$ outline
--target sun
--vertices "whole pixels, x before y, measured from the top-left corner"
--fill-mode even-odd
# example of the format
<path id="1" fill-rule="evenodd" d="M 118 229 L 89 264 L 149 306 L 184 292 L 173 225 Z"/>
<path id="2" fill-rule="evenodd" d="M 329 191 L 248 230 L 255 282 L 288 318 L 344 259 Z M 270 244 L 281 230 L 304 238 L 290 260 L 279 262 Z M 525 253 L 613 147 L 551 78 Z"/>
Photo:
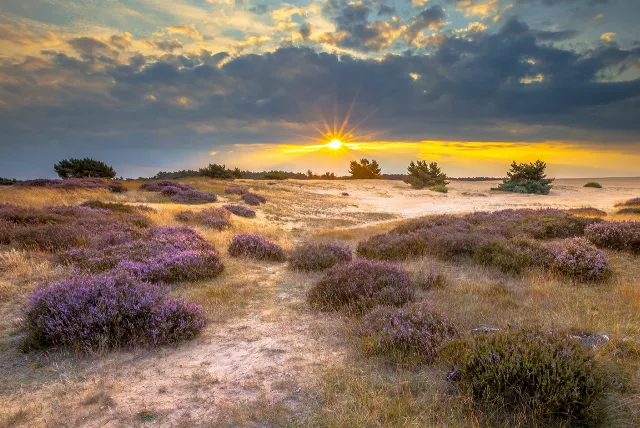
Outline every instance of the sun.
<path id="1" fill-rule="evenodd" d="M 338 149 L 342 147 L 342 143 L 340 140 L 336 139 L 334 139 L 326 144 L 327 147 L 331 149 Z"/>

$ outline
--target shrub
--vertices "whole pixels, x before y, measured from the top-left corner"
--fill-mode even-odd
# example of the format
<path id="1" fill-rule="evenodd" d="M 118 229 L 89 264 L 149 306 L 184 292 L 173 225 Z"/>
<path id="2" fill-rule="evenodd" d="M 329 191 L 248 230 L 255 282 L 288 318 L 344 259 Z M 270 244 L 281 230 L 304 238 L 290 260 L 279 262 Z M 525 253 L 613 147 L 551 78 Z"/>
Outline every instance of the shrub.
<path id="1" fill-rule="evenodd" d="M 600 281 L 610 276 L 613 271 L 606 255 L 588 242 L 586 239 L 578 237 L 576 238 L 570 238 L 546 244 L 546 246 L 554 255 L 552 266 L 555 270 L 569 277 L 586 281 Z"/>
<path id="2" fill-rule="evenodd" d="M 136 207 L 121 203 L 104 202 L 99 200 L 89 200 L 84 202 L 80 206 L 117 212 L 128 213 L 136 213 Z"/>
<path id="3" fill-rule="evenodd" d="M 141 280 L 154 283 L 163 282 L 169 283 L 181 281 L 195 281 L 215 277 L 223 271 L 224 267 L 219 255 L 215 250 L 195 251 L 177 251 L 160 254 L 154 258 L 143 262 L 122 261 L 117 267 L 122 270 L 130 273 Z"/>
<path id="4" fill-rule="evenodd" d="M 199 175 L 211 178 L 224 179 L 229 179 L 236 178 L 236 176 L 232 170 L 228 170 L 225 165 L 220 165 L 213 163 L 215 164 L 210 164 L 205 168 L 201 168 L 199 171 Z"/>
<path id="5" fill-rule="evenodd" d="M 18 185 L 26 187 L 39 187 L 55 189 L 73 190 L 80 189 L 100 189 L 111 190 L 110 185 L 112 184 L 99 178 L 71 178 L 63 180 L 55 179 L 40 179 L 30 180 L 18 183 Z"/>
<path id="6" fill-rule="evenodd" d="M 640 197 L 636 197 L 638 198 L 633 198 L 626 201 L 625 202 L 616 204 L 615 206 L 625 206 L 629 207 L 640 206 Z"/>
<path id="7" fill-rule="evenodd" d="M 15 179 L 6 178 L 0 177 L 0 185 L 3 186 L 9 186 L 17 183 L 17 180 Z"/>
<path id="8" fill-rule="evenodd" d="M 474 261 L 488 266 L 495 267 L 506 273 L 519 273 L 533 266 L 541 266 L 546 267 L 551 265 L 554 257 L 552 253 L 542 244 L 536 241 L 525 238 L 513 238 L 509 240 L 504 239 L 494 240 L 481 244 L 476 250 L 473 257 Z"/>
<path id="9" fill-rule="evenodd" d="M 379 260 L 403 260 L 411 257 L 422 256 L 425 250 L 425 241 L 420 232 L 414 232 L 403 235 L 391 234 L 379 234 L 358 243 L 356 251 L 359 256 L 370 259 Z"/>
<path id="10" fill-rule="evenodd" d="M 193 190 L 185 190 L 175 194 L 171 197 L 172 201 L 180 203 L 208 203 L 217 201 L 217 197 L 215 194 L 207 193 L 195 189 Z"/>
<path id="11" fill-rule="evenodd" d="M 364 352 L 368 354 L 387 356 L 395 360 L 430 364 L 436 357 L 440 348 L 459 334 L 459 330 L 453 321 L 432 307 L 428 301 L 422 301 L 400 308 L 384 306 L 378 306 L 365 316 L 358 330 Z"/>
<path id="12" fill-rule="evenodd" d="M 249 218 L 255 218 L 256 216 L 256 212 L 250 208 L 240 205 L 224 205 L 223 208 L 235 215 L 242 217 Z"/>
<path id="13" fill-rule="evenodd" d="M 448 193 L 448 188 L 444 185 L 437 185 L 435 186 L 429 187 L 429 190 L 441 193 Z"/>
<path id="14" fill-rule="evenodd" d="M 592 207 L 581 207 L 579 208 L 575 208 L 567 209 L 566 212 L 571 214 L 579 216 L 589 216 L 602 217 L 608 215 L 605 211 Z"/>
<path id="15" fill-rule="evenodd" d="M 440 192 L 446 193 L 446 187 L 449 183 L 446 174 L 441 171 L 436 162 L 427 163 L 426 161 L 417 161 L 417 163 L 411 161 L 408 167 L 409 178 L 405 182 L 418 189 L 429 188 L 433 189 L 438 188 Z"/>
<path id="16" fill-rule="evenodd" d="M 81 351 L 97 350 L 103 347 L 114 348 L 143 343 L 154 345 L 172 343 L 191 338 L 204 328 L 205 320 L 199 306 L 165 298 L 168 289 L 139 281 L 119 271 L 101 275 L 77 275 L 70 279 L 37 289 L 31 297 L 25 315 L 25 323 L 29 337 L 27 343 L 31 346 L 43 346 L 52 345 L 72 348 Z"/>
<path id="17" fill-rule="evenodd" d="M 203 219 L 202 223 L 206 226 L 210 228 L 218 230 L 222 230 L 231 228 L 231 223 L 229 220 L 225 219 L 218 218 L 212 217 L 207 217 Z"/>
<path id="18" fill-rule="evenodd" d="M 600 183 L 596 182 L 588 182 L 582 187 L 597 188 L 602 188 L 602 185 Z"/>
<path id="19" fill-rule="evenodd" d="M 285 261 L 285 254 L 281 247 L 258 234 L 241 234 L 235 236 L 229 246 L 228 249 L 229 254 L 234 257 L 241 257 L 252 258 L 260 260 L 281 261 Z"/>
<path id="20" fill-rule="evenodd" d="M 225 194 L 229 194 L 242 195 L 248 192 L 248 190 L 244 188 L 238 187 L 229 187 L 224 190 Z"/>
<path id="21" fill-rule="evenodd" d="M 159 181 L 151 182 L 147 182 L 140 185 L 140 189 L 143 190 L 153 192 L 162 192 L 163 189 L 167 187 L 174 187 L 184 191 L 185 190 L 194 190 L 191 186 L 173 181 L 167 180 L 161 180 Z"/>
<path id="22" fill-rule="evenodd" d="M 313 286 L 308 295 L 308 300 L 313 306 L 323 310 L 336 310 L 346 307 L 358 310 L 362 310 L 379 305 L 399 306 L 413 300 L 413 290 L 409 274 L 403 269 L 393 264 L 386 262 L 363 260 L 356 260 L 349 263 L 336 265 L 331 268 L 320 281 Z"/>
<path id="23" fill-rule="evenodd" d="M 619 209 L 617 212 L 617 214 L 636 215 L 640 214 L 640 207 L 627 207 L 625 208 Z"/>
<path id="24" fill-rule="evenodd" d="M 426 272 L 419 272 L 414 278 L 414 284 L 419 288 L 425 290 L 442 287 L 446 284 L 446 280 L 445 276 L 436 272 L 428 271 Z"/>
<path id="25" fill-rule="evenodd" d="M 165 196 L 172 196 L 177 194 L 181 192 L 182 191 L 180 188 L 173 186 L 165 186 L 160 192 L 161 194 Z"/>
<path id="26" fill-rule="evenodd" d="M 116 175 L 114 169 L 103 162 L 89 158 L 79 159 L 72 158 L 63 160 L 54 165 L 54 170 L 62 179 L 73 178 L 84 178 L 89 177 L 106 178 L 113 179 Z"/>
<path id="27" fill-rule="evenodd" d="M 382 178 L 381 169 L 379 165 L 376 160 L 368 161 L 370 160 L 364 158 L 359 161 L 351 161 L 349 171 L 349 173 L 353 179 L 378 179 Z"/>
<path id="28" fill-rule="evenodd" d="M 243 201 L 249 205 L 253 205 L 254 206 L 260 205 L 262 203 L 266 203 L 266 198 L 260 195 L 254 193 L 246 192 L 241 196 L 243 200 Z"/>
<path id="29" fill-rule="evenodd" d="M 558 334 L 524 329 L 476 336 L 473 341 L 466 341 L 457 358 L 457 376 L 460 386 L 477 400 L 489 408 L 507 409 L 512 408 L 523 409 L 537 417 L 582 418 L 590 414 L 598 397 L 602 391 L 602 382 L 593 360 L 579 345 Z"/>
<path id="30" fill-rule="evenodd" d="M 605 222 L 589 225 L 585 230 L 585 237 L 599 248 L 608 248 L 618 250 L 625 250 L 640 253 L 640 221 L 623 221 L 619 222 Z"/>
<path id="31" fill-rule="evenodd" d="M 175 219 L 182 222 L 200 224 L 214 229 L 221 230 L 232 227 L 228 219 L 230 215 L 228 211 L 223 208 L 207 208 L 198 212 L 190 211 L 183 211 L 179 212 L 175 215 Z"/>
<path id="32" fill-rule="evenodd" d="M 314 271 L 323 270 L 340 263 L 352 261 L 352 253 L 348 246 L 340 244 L 320 243 L 311 243 L 307 242 L 297 246 L 291 254 L 289 258 L 289 264 L 291 268 L 307 271 Z"/>
<path id="33" fill-rule="evenodd" d="M 547 179 L 544 172 L 546 168 L 546 163 L 539 160 L 533 163 L 523 163 L 517 164 L 514 160 L 510 169 L 507 173 L 507 176 L 499 186 L 492 190 L 498 190 L 509 191 L 519 193 L 548 194 L 552 186 L 553 179 Z"/>
<path id="34" fill-rule="evenodd" d="M 108 183 L 107 186 L 113 193 L 123 193 L 127 192 L 127 189 L 122 183 L 115 181 Z"/>

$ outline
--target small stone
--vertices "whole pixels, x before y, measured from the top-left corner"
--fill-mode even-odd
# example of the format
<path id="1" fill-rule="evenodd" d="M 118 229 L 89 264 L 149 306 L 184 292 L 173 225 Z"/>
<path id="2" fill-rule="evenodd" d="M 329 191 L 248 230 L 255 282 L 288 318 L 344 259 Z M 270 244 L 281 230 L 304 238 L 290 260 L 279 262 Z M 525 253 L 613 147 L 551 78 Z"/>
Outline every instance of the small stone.
<path id="1" fill-rule="evenodd" d="M 478 328 L 474 328 L 472 331 L 472 333 L 476 334 L 481 333 L 485 334 L 502 331 L 503 330 L 499 328 L 495 328 L 491 327 L 482 326 Z"/>

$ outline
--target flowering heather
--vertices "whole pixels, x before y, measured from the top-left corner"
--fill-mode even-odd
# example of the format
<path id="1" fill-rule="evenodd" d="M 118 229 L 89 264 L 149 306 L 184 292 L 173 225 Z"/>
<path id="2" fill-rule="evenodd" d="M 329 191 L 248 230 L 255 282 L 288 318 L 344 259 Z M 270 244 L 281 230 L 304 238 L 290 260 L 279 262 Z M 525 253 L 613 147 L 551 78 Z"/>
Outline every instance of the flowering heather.
<path id="1" fill-rule="evenodd" d="M 167 187 L 173 187 L 177 188 L 181 190 L 192 190 L 193 188 L 189 185 L 167 180 L 160 180 L 162 181 L 149 182 L 141 184 L 139 189 L 152 192 L 162 192 L 163 189 Z"/>
<path id="2" fill-rule="evenodd" d="M 241 195 L 244 202 L 250 205 L 256 206 L 261 204 L 262 203 L 266 203 L 266 198 L 260 195 L 253 193 L 247 192 Z"/>
<path id="3" fill-rule="evenodd" d="M 229 220 L 230 214 L 226 209 L 220 207 L 216 208 L 210 208 L 204 209 L 198 212 L 194 211 L 181 211 L 174 216 L 176 220 L 187 223 L 200 224 L 214 229 L 221 230 L 226 229 L 231 227 L 231 224 Z"/>
<path id="4" fill-rule="evenodd" d="M 480 245 L 476 250 L 473 257 L 474 261 L 488 266 L 495 267 L 506 273 L 520 273 L 529 268 L 535 266 L 547 267 L 552 264 L 554 257 L 553 253 L 544 245 L 537 241 L 526 238 L 513 238 L 508 240 L 504 239 L 500 239 L 489 241 Z"/>
<path id="5" fill-rule="evenodd" d="M 583 238 L 570 238 L 564 240 L 552 242 L 545 245 L 555 256 L 551 267 L 558 272 L 569 277 L 586 281 L 599 281 L 605 279 L 611 275 L 612 269 L 606 254 L 599 250 Z"/>
<path id="6" fill-rule="evenodd" d="M 228 249 L 229 254 L 234 257 L 241 257 L 252 258 L 260 260 L 281 261 L 285 261 L 285 254 L 281 247 L 258 234 L 241 234 L 233 237 Z"/>
<path id="7" fill-rule="evenodd" d="M 459 335 L 459 330 L 453 321 L 443 314 L 433 308 L 429 302 L 423 300 L 401 308 L 378 306 L 365 316 L 358 330 L 364 352 L 375 355 L 382 354 L 395 360 L 426 363 L 431 363 L 436 357 L 440 347 Z"/>
<path id="8" fill-rule="evenodd" d="M 331 268 L 320 281 L 313 286 L 307 297 L 311 305 L 322 310 L 337 310 L 344 307 L 348 307 L 357 310 L 364 310 L 379 305 L 386 305 L 399 306 L 412 300 L 414 295 L 410 277 L 406 271 L 392 263 L 366 260 L 356 260 L 349 263 L 336 265 Z"/>
<path id="9" fill-rule="evenodd" d="M 238 187 L 229 187 L 224 190 L 225 195 L 226 194 L 232 194 L 239 195 L 243 195 L 248 192 L 248 190 L 244 188 Z"/>
<path id="10" fill-rule="evenodd" d="M 83 202 L 80 206 L 92 208 L 96 209 L 100 209 L 118 212 L 129 213 L 135 213 L 137 209 L 133 206 L 121 203 L 104 202 L 99 200 L 90 200 Z"/>
<path id="11" fill-rule="evenodd" d="M 630 207 L 639 206 L 640 208 L 640 197 L 636 197 L 628 200 L 622 203 L 617 204 L 614 206 L 625 206 Z"/>
<path id="12" fill-rule="evenodd" d="M 289 258 L 289 267 L 305 271 L 313 271 L 324 270 L 336 264 L 352 261 L 352 253 L 348 246 L 335 243 L 318 243 L 306 242 L 297 246 L 291 254 Z"/>
<path id="13" fill-rule="evenodd" d="M 165 196 L 172 196 L 177 194 L 181 192 L 183 190 L 179 188 L 174 186 L 165 186 L 160 192 L 161 194 Z"/>
<path id="14" fill-rule="evenodd" d="M 625 250 L 640 253 L 640 221 L 622 221 L 620 222 L 604 222 L 588 226 L 585 230 L 585 235 L 587 239 L 598 247 L 603 248 L 607 248 L 619 250 Z"/>
<path id="15" fill-rule="evenodd" d="M 219 231 L 231 228 L 231 223 L 229 220 L 220 218 L 212 217 L 206 217 L 202 220 L 202 224 L 208 227 Z"/>
<path id="16" fill-rule="evenodd" d="M 109 183 L 108 182 L 107 187 L 114 193 L 122 193 L 127 192 L 127 190 L 125 186 L 121 183 L 116 181 L 113 181 Z"/>
<path id="17" fill-rule="evenodd" d="M 172 299 L 165 299 L 168 288 L 141 282 L 121 272 L 111 272 L 103 275 L 77 275 L 69 279 L 37 289 L 31 297 L 25 315 L 25 322 L 29 335 L 27 342 L 28 346 L 60 346 L 82 351 L 96 350 L 103 347 L 114 348 L 143 343 L 153 345 L 172 343 L 191 338 L 204 328 L 205 320 L 199 306 Z"/>
<path id="18" fill-rule="evenodd" d="M 121 192 L 126 191 L 120 182 L 116 182 L 103 180 L 99 178 L 70 178 L 66 179 L 38 179 L 21 182 L 17 185 L 28 187 L 41 187 L 53 189 L 64 189 L 68 190 L 85 189 L 105 189 L 114 192 Z"/>
<path id="19" fill-rule="evenodd" d="M 370 259 L 385 260 L 402 260 L 409 257 L 422 256 L 425 250 L 426 242 L 422 235 L 422 230 L 401 235 L 393 234 L 379 234 L 358 243 L 356 251 L 359 256 Z"/>
<path id="20" fill-rule="evenodd" d="M 584 349 L 564 336 L 535 330 L 513 330 L 476 336 L 473 341 L 465 342 L 456 361 L 458 384 L 479 402 L 490 408 L 523 408 L 537 417 L 554 417 L 578 419 L 588 416 L 593 409 L 596 400 L 603 390 L 602 381 L 593 359 Z"/>
<path id="21" fill-rule="evenodd" d="M 224 267 L 217 251 L 213 250 L 197 251 L 190 251 L 180 251 L 163 253 L 156 256 L 143 262 L 121 261 L 116 268 L 130 273 L 141 280 L 155 283 L 162 282 L 171 283 L 181 281 L 195 281 L 203 279 L 215 277 L 223 271 Z"/>
<path id="22" fill-rule="evenodd" d="M 640 215 L 640 206 L 636 207 L 628 207 L 620 209 L 617 212 L 617 214 L 634 215 Z"/>
<path id="23" fill-rule="evenodd" d="M 217 201 L 217 197 L 215 194 L 203 192 L 199 190 L 185 190 L 175 194 L 171 197 L 172 201 L 180 203 L 208 203 Z"/>
<path id="24" fill-rule="evenodd" d="M 249 218 L 254 218 L 256 217 L 256 213 L 253 209 L 240 205 L 224 205 L 223 208 L 235 215 L 242 217 Z"/>
<path id="25" fill-rule="evenodd" d="M 426 290 L 434 288 L 438 288 L 443 287 L 446 283 L 446 279 L 443 274 L 431 271 L 425 272 L 420 272 L 414 276 L 414 284 L 419 288 Z"/>
<path id="26" fill-rule="evenodd" d="M 109 245 L 116 242 L 122 242 L 133 239 L 141 235 L 143 229 L 149 225 L 149 220 L 145 217 L 136 213 L 126 213 L 109 211 L 104 209 L 79 206 L 57 206 L 41 208 L 26 208 L 5 204 L 0 204 L 0 220 L 12 226 L 0 229 L 0 242 L 7 245 L 14 245 L 38 249 L 46 251 L 56 251 L 82 245 L 99 246 Z"/>

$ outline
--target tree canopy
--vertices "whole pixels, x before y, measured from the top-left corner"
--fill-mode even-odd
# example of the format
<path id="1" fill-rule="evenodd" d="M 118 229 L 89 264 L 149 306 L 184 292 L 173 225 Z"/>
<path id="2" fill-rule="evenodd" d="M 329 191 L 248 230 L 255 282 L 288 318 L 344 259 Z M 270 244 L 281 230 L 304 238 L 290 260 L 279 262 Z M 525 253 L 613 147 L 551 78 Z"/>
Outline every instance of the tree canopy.
<path id="1" fill-rule="evenodd" d="M 407 169 L 408 169 L 409 178 L 405 181 L 413 187 L 419 189 L 426 188 L 424 187 L 430 188 L 436 186 L 444 186 L 448 185 L 447 176 L 439 167 L 436 162 L 432 162 L 428 163 L 425 161 L 420 161 L 415 162 L 411 161 Z"/>
<path id="2" fill-rule="evenodd" d="M 369 160 L 364 158 L 359 161 L 351 161 L 349 171 L 351 178 L 358 179 L 377 179 L 381 178 L 381 169 L 379 165 L 376 160 L 369 161 Z"/>
<path id="3" fill-rule="evenodd" d="M 536 162 L 524 163 L 517 163 L 513 161 L 507 174 L 507 176 L 499 186 L 492 190 L 499 190 L 510 191 L 518 193 L 545 194 L 549 193 L 552 186 L 553 179 L 548 179 L 545 172 L 547 166 L 545 162 L 538 160 Z"/>
<path id="4" fill-rule="evenodd" d="M 61 160 L 61 161 L 54 165 L 54 170 L 62 179 L 73 178 L 85 178 L 89 177 L 96 178 L 105 178 L 112 179 L 117 175 L 114 169 L 103 162 L 86 157 L 88 158 L 78 159 L 73 158 Z"/>

